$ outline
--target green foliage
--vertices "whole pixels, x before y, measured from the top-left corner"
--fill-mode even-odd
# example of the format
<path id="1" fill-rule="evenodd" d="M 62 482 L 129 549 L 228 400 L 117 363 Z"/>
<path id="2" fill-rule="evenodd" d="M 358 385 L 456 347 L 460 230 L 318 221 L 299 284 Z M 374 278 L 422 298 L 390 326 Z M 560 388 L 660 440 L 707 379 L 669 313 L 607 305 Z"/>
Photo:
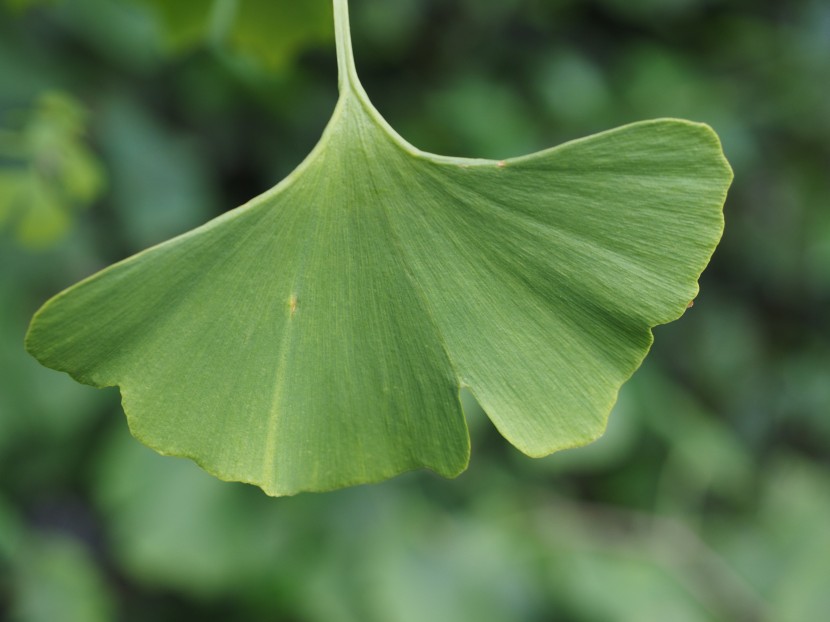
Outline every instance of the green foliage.
<path id="1" fill-rule="evenodd" d="M 374 481 L 424 465 L 445 476 L 458 475 L 469 461 L 469 440 L 458 393 L 467 385 L 503 435 L 526 454 L 538 456 L 591 441 L 601 434 L 619 388 L 640 364 L 652 342 L 650 327 L 678 318 L 697 293 L 697 280 L 721 234 L 723 200 L 732 176 L 715 135 L 705 126 L 670 119 L 634 124 L 525 157 L 499 161 L 440 157 L 416 150 L 393 131 L 372 106 L 358 80 L 352 58 L 345 2 L 335 2 L 341 94 L 333 117 L 313 153 L 279 186 L 222 218 L 107 269 L 53 299 L 34 317 L 26 346 L 43 363 L 96 386 L 119 385 L 132 432 L 160 452 L 188 456 L 221 478 L 255 483 L 274 496 Z"/>
<path id="2" fill-rule="evenodd" d="M 89 206 L 100 196 L 103 188 L 104 175 L 100 164 L 85 142 L 86 113 L 80 104 L 71 97 L 63 93 L 53 92 L 42 95 L 19 129 L 0 132 L 0 226 L 10 226 L 22 244 L 34 247 L 43 247 L 64 236 L 70 225 L 73 211 Z"/>
<path id="3" fill-rule="evenodd" d="M 148 35 L 155 35 L 165 50 L 177 54 L 183 54 L 208 45 L 231 51 L 247 60 L 254 60 L 273 70 L 284 70 L 304 50 L 329 41 L 332 35 L 329 3 L 325 0 L 216 0 L 127 0 L 122 7 L 100 0 L 72 0 L 79 7 L 74 7 L 80 14 L 89 17 L 100 10 L 118 21 L 127 20 L 144 27 L 148 12 L 153 28 L 142 33 L 145 47 L 158 41 L 148 39 Z M 63 4 L 68 0 L 2 0 L 17 13 L 40 5 Z M 123 42 L 109 41 L 112 45 L 123 46 Z M 112 38 L 105 33 L 97 33 L 108 40 Z"/>
<path id="4" fill-rule="evenodd" d="M 163 36 L 168 46 L 177 51 L 189 50 L 206 42 L 229 46 L 233 50 L 258 59 L 273 68 L 281 68 L 292 61 L 295 55 L 308 46 L 324 42 L 331 37 L 330 13 L 326 0 L 307 0 L 300 2 L 293 0 L 181 0 L 174 2 L 163 0 L 135 0 L 149 6 L 161 22 Z"/>
<path id="5" fill-rule="evenodd" d="M 112 619 L 112 598 L 106 591 L 97 569 L 90 559 L 88 553 L 73 540 L 64 538 L 51 538 L 34 544 L 22 553 L 26 555 L 21 561 L 14 587 L 18 596 L 15 608 L 11 613 L 13 620 L 24 620 L 28 622 L 46 622 L 57 619 L 73 622 L 106 622 Z"/>

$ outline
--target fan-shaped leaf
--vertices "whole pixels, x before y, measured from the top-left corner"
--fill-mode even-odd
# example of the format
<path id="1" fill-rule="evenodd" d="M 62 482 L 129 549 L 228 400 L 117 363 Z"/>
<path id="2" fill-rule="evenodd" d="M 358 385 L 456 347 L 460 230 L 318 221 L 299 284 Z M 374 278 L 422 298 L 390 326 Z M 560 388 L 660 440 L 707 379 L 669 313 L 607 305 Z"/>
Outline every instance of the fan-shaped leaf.
<path id="1" fill-rule="evenodd" d="M 53 298 L 34 317 L 27 346 L 43 363 L 95 386 L 119 385 L 132 432 L 160 452 L 191 457 L 218 477 L 255 483 L 271 495 L 325 489 L 378 480 L 422 465 L 450 477 L 464 470 L 470 443 L 458 396 L 460 385 L 469 386 L 504 437 L 534 457 L 588 442 L 600 434 L 620 386 L 638 366 L 651 345 L 651 327 L 680 317 L 697 291 L 696 282 L 722 233 L 722 204 L 732 175 L 713 132 L 706 126 L 678 120 L 649 121 L 616 129 L 536 154 L 505 161 L 448 158 L 420 152 L 400 138 L 374 110 L 358 81 L 351 57 L 345 0 L 335 0 L 342 95 L 319 144 L 297 170 L 271 191 L 193 231 L 116 264 Z"/>

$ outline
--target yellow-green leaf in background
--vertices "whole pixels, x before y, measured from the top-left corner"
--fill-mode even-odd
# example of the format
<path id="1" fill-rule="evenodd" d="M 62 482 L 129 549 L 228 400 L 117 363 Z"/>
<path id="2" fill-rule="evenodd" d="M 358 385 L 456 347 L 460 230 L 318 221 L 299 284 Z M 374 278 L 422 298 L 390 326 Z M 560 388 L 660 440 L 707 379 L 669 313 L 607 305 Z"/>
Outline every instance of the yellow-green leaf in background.
<path id="1" fill-rule="evenodd" d="M 81 104 L 65 93 L 49 91 L 41 95 L 20 129 L 4 132 L 0 137 L 0 155 L 3 159 L 0 169 L 0 226 L 7 225 L 12 228 L 17 239 L 24 245 L 37 248 L 53 243 L 63 236 L 71 225 L 73 212 L 91 205 L 103 192 L 105 176 L 100 162 L 86 143 L 86 114 Z"/>
<path id="2" fill-rule="evenodd" d="M 620 386 L 637 369 L 652 343 L 651 327 L 679 318 L 697 293 L 697 281 L 722 234 L 722 207 L 732 175 L 715 134 L 706 125 L 669 119 L 636 123 L 527 156 L 501 161 L 444 157 L 422 152 L 402 139 L 378 114 L 358 81 L 351 53 L 346 0 L 334 0 L 341 98 L 320 141 L 303 163 L 275 188 L 203 226 L 107 268 L 53 298 L 34 316 L 26 346 L 41 362 L 94 386 L 119 385 L 133 435 L 163 453 L 190 457 L 219 478 L 254 483 L 273 496 L 380 480 L 422 466 L 451 477 L 463 471 L 469 458 L 469 440 L 458 391 L 468 386 L 504 437 L 531 457 L 590 442 L 601 434 Z"/>

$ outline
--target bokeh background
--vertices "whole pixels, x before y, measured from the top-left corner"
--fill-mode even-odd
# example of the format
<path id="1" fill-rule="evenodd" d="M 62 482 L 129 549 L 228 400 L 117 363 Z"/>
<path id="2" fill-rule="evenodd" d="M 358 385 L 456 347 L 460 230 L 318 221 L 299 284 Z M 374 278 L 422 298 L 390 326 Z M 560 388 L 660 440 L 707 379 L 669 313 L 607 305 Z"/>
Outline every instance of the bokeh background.
<path id="1" fill-rule="evenodd" d="M 216 481 L 186 460 L 160 457 L 130 438 L 115 389 L 98 391 L 38 365 L 21 347 L 28 319 L 49 296 L 110 263 L 202 223 L 267 189 L 288 173 L 316 143 L 336 99 L 336 77 L 329 0 L 0 0 L 0 619 L 22 622 L 306 621 L 310 622 L 687 621 L 819 621 L 830 615 L 830 6 L 818 0 L 352 0 L 353 41 L 364 85 L 380 110 L 403 136 L 422 149 L 453 155 L 504 159 L 634 120 L 672 115 L 709 123 L 719 133 L 736 177 L 726 205 L 727 232 L 706 273 L 695 306 L 679 321 L 657 329 L 653 353 L 622 392 L 605 437 L 590 446 L 533 461 L 502 440 L 473 401 L 466 400 L 474 450 L 469 471 L 451 482 L 425 472 L 333 493 L 273 499 L 253 487 Z"/>

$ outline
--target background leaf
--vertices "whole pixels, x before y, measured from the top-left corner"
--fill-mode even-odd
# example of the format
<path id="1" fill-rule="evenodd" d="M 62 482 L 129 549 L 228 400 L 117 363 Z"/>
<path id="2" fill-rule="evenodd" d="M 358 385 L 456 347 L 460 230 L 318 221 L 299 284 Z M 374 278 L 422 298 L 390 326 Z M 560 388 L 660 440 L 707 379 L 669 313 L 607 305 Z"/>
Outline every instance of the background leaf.
<path id="1" fill-rule="evenodd" d="M 161 0 L 135 0 L 148 5 L 163 24 L 163 35 L 168 45 L 179 51 L 187 50 L 207 42 L 226 44 L 235 51 L 256 59 L 275 69 L 283 68 L 305 49 L 330 40 L 332 32 L 330 4 L 325 0 L 307 0 L 299 3 L 287 0 L 188 0 L 172 3 Z"/>
<path id="2" fill-rule="evenodd" d="M 90 205 L 101 195 L 104 183 L 104 174 L 100 163 L 84 141 L 86 128 L 86 115 L 81 104 L 63 93 L 51 92 L 42 95 L 33 110 L 29 111 L 20 126 L 0 133 L 0 226 L 6 221 L 12 226 L 19 241 L 25 245 L 38 248 L 49 244 L 65 235 L 71 224 L 73 211 Z"/>

